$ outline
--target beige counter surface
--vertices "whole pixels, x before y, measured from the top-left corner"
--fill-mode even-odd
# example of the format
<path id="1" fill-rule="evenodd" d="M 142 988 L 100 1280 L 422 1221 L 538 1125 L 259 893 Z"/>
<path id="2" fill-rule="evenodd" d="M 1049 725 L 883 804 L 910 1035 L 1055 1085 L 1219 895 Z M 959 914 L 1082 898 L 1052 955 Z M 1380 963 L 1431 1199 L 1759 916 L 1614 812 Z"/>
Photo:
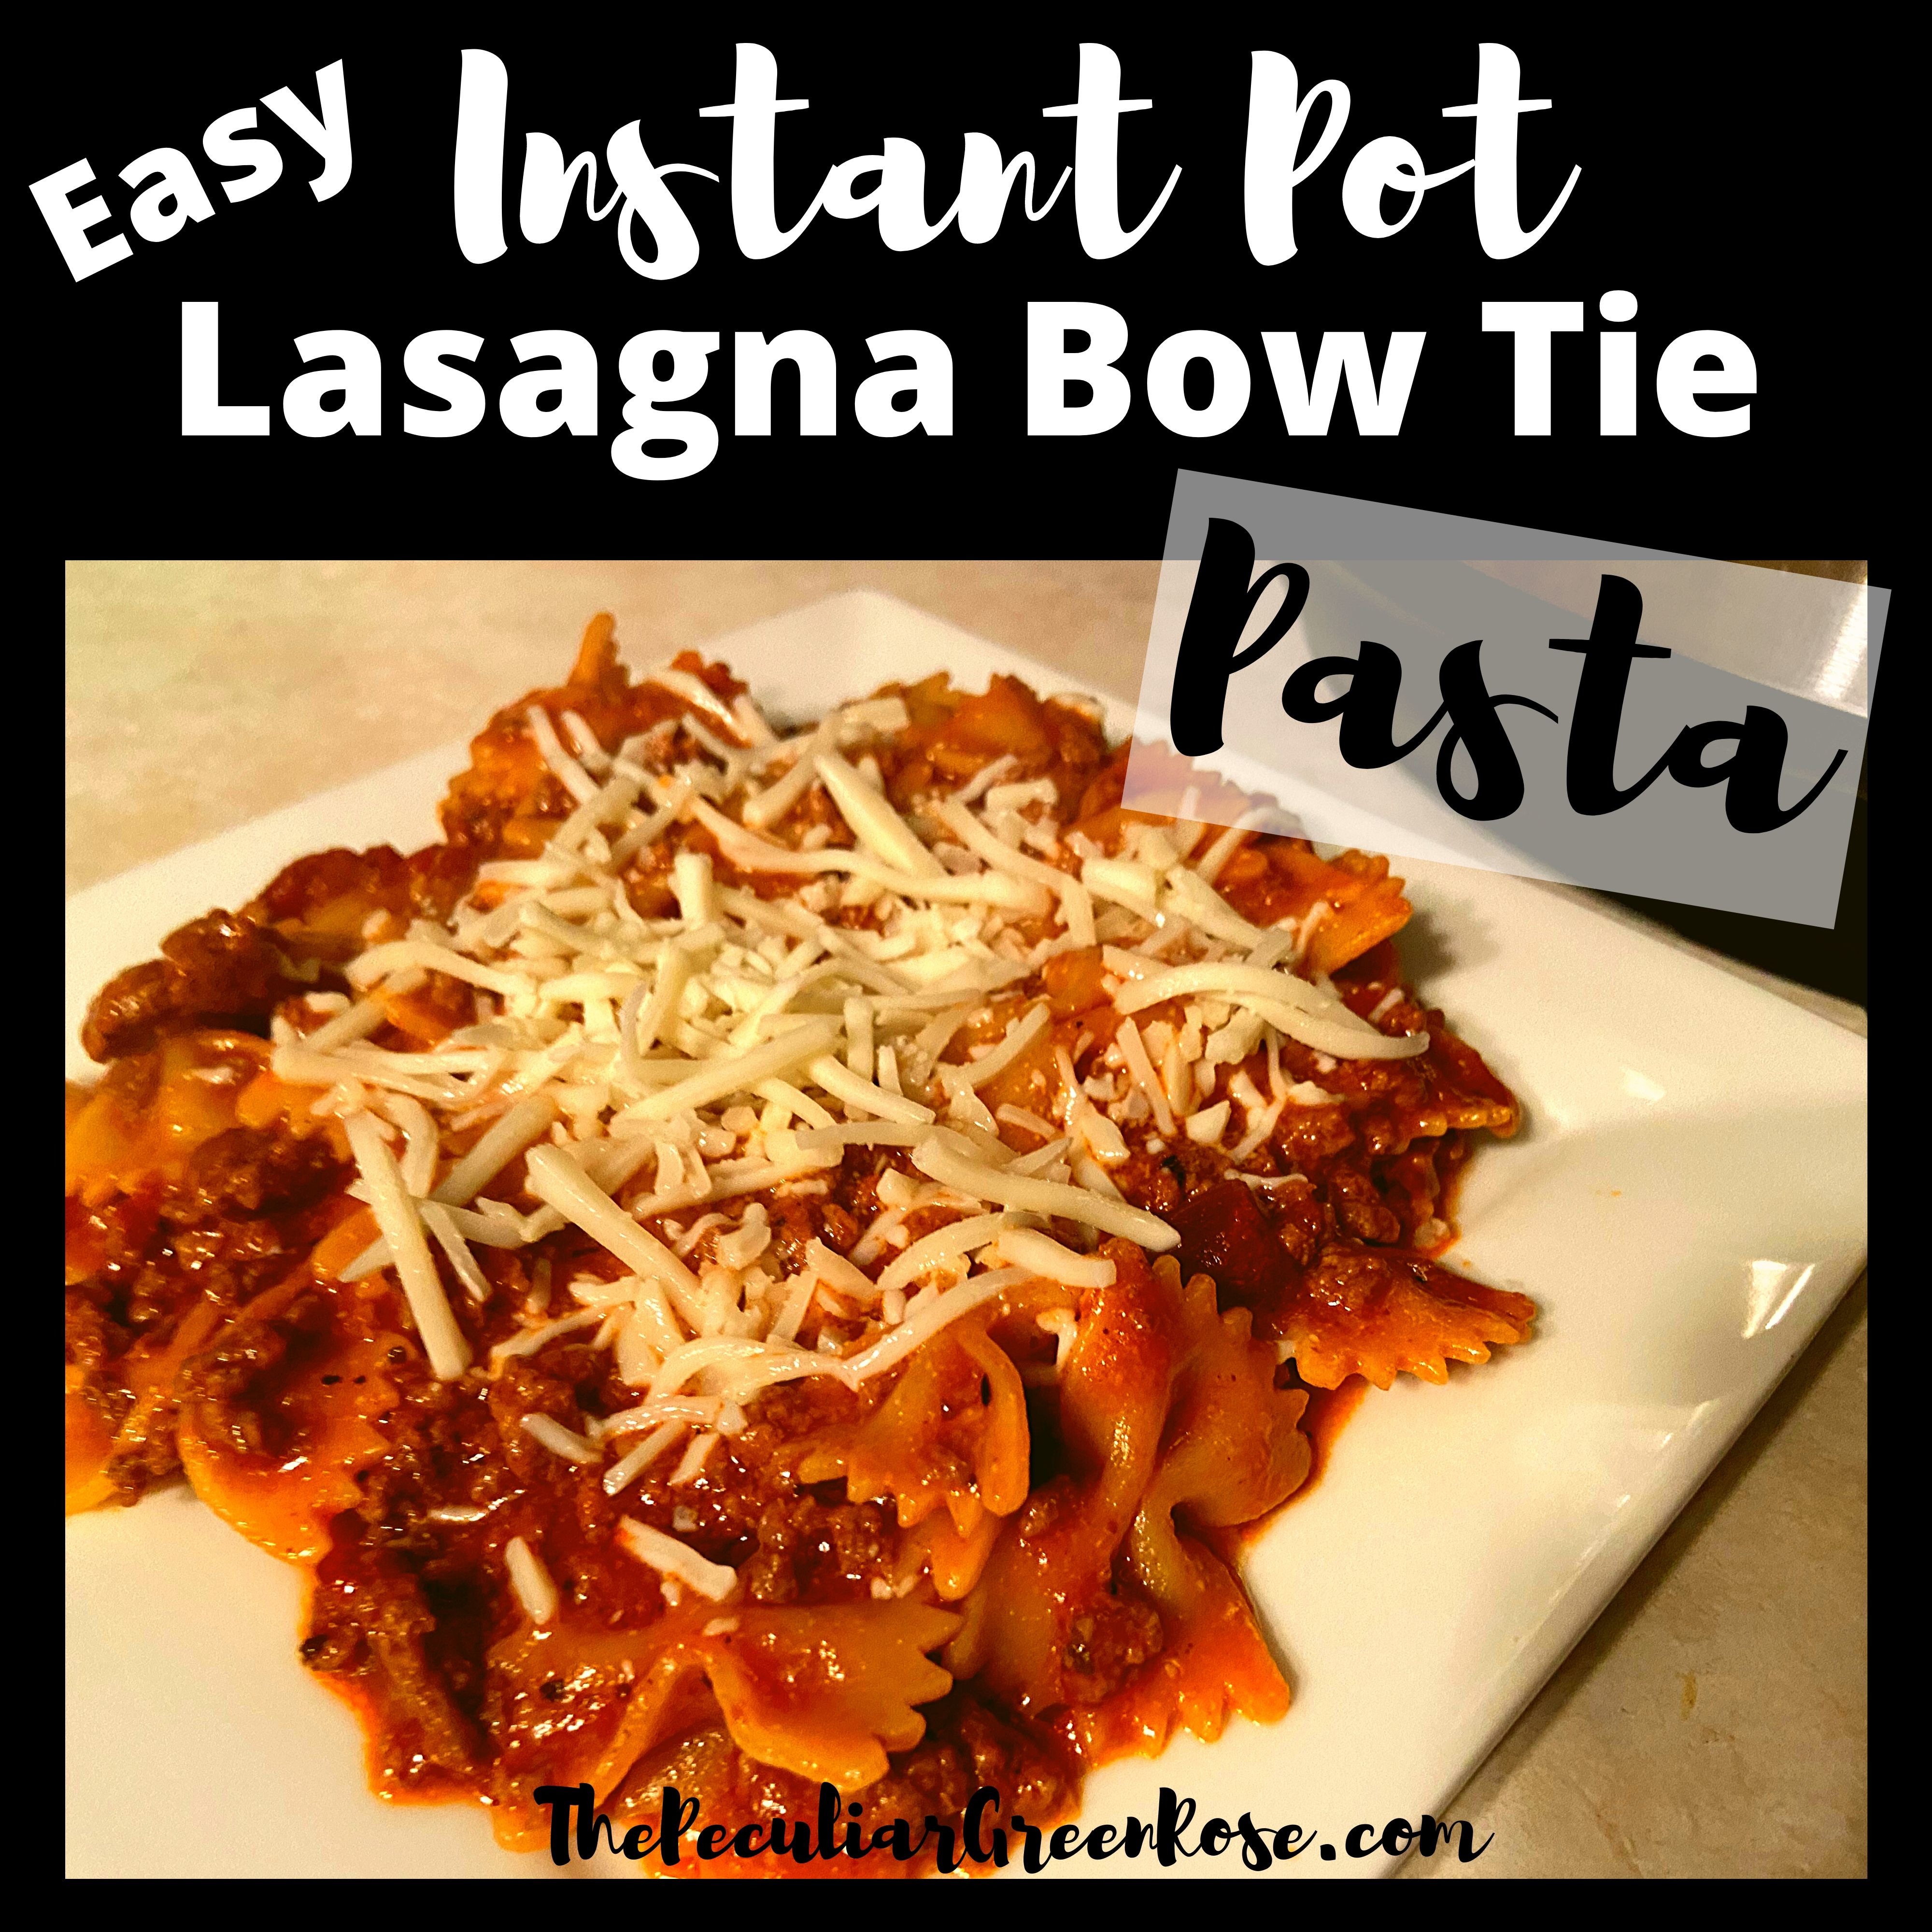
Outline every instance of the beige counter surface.
<path id="1" fill-rule="evenodd" d="M 614 610 L 629 660 L 644 662 L 836 592 L 862 586 L 885 590 L 1058 668 L 1068 684 L 1132 694 L 1159 569 L 1154 562 L 546 562 L 74 563 L 67 572 L 67 890 L 70 892 L 474 730 L 506 698 L 560 674 L 591 612 Z M 1472 1780 L 1455 1808 L 1494 1841 L 1468 1868 L 1406 1866 L 1407 1876 L 1857 1875 L 1865 1870 L 1865 1288 L 1861 1282 L 1709 1480 Z"/>

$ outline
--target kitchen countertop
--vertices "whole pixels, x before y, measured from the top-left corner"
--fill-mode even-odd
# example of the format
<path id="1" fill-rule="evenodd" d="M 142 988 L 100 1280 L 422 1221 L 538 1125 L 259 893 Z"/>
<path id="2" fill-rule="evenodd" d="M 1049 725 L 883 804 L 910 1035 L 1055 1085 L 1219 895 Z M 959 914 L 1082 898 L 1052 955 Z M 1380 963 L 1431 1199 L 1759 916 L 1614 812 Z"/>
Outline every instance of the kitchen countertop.
<path id="1" fill-rule="evenodd" d="M 1058 668 L 1069 685 L 1132 696 L 1150 616 L 1157 562 L 74 562 L 67 568 L 67 890 L 68 893 L 446 741 L 468 736 L 508 697 L 562 674 L 589 615 L 611 609 L 629 661 L 647 663 L 761 618 L 856 586 L 882 590 Z M 1454 1810 L 1494 1840 L 1471 1866 L 1408 1862 L 1404 1876 L 1856 1876 L 1866 1870 L 1866 1288 L 1861 1279 L 1738 1443 L 1469 1784 Z M 1862 1032 L 1859 1010 L 1772 981 L 1780 992 Z"/>

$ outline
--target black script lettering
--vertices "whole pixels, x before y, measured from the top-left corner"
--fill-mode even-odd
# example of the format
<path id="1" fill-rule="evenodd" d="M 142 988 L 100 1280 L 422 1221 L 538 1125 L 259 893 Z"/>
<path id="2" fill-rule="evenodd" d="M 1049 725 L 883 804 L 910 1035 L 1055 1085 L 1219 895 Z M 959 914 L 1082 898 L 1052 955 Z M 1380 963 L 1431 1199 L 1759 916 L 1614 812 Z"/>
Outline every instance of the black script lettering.
<path id="1" fill-rule="evenodd" d="M 684 1800 L 675 1786 L 667 1786 L 664 1790 L 658 1841 L 662 1857 L 668 1865 L 679 1863 L 682 1836 L 694 1826 L 700 1809 L 698 1799 Z"/>
<path id="2" fill-rule="evenodd" d="M 1472 1862 L 1493 1841 L 1493 1833 L 1478 1846 L 1473 1843 L 1473 1826 L 1466 1820 L 1447 1820 L 1440 1822 L 1426 1814 L 1415 1835 L 1418 1850 L 1424 1857 L 1433 1856 L 1438 1840 L 1454 1842 L 1459 1862 Z"/>
<path id="3" fill-rule="evenodd" d="M 1614 777 L 1615 757 L 1630 669 L 1638 658 L 1668 658 L 1669 650 L 1638 643 L 1636 637 L 1642 608 L 1641 595 L 1629 580 L 1605 573 L 1587 639 L 1550 639 L 1550 649 L 1582 654 L 1585 658 L 1568 739 L 1565 784 L 1571 808 L 1582 815 L 1596 816 L 1614 812 L 1642 794 L 1668 767 L 1668 752 L 1632 786 L 1620 789 Z"/>
<path id="4" fill-rule="evenodd" d="M 934 1816 L 926 1814 L 920 1844 L 922 1847 L 928 1834 L 936 1834 L 939 1843 L 936 1858 L 938 1869 L 943 1874 L 950 1874 L 958 1868 L 960 1862 L 953 1828 L 940 1825 Z M 1004 1851 L 1003 1841 L 1000 1849 Z"/>
<path id="5" fill-rule="evenodd" d="M 1263 1871 L 1270 1868 L 1273 1861 L 1262 1830 L 1256 1826 L 1250 1814 L 1244 1813 L 1239 1822 L 1239 1830 L 1244 1842 L 1243 1862 L 1250 1870 Z"/>
<path id="6" fill-rule="evenodd" d="M 1255 560 L 1253 542 L 1247 530 L 1231 520 L 1210 518 L 1196 584 L 1179 644 L 1170 709 L 1170 726 L 1174 747 L 1185 757 L 1201 757 L 1220 749 L 1227 682 L 1234 673 L 1259 659 L 1288 633 L 1305 606 L 1310 584 L 1307 571 L 1297 563 L 1276 563 L 1250 586 Z M 1284 584 L 1283 602 L 1254 643 L 1241 650 L 1239 642 L 1268 586 L 1279 578 Z"/>
<path id="7" fill-rule="evenodd" d="M 1556 715 L 1532 699 L 1512 694 L 1491 694 L 1482 676 L 1480 639 L 1460 644 L 1444 657 L 1438 674 L 1442 702 L 1420 729 L 1402 743 L 1394 739 L 1394 713 L 1402 676 L 1402 660 L 1393 650 L 1373 640 L 1364 640 L 1358 658 L 1331 656 L 1315 659 L 1294 671 L 1282 688 L 1283 710 L 1300 722 L 1318 723 L 1340 716 L 1337 747 L 1351 768 L 1374 770 L 1397 762 L 1425 742 L 1446 716 L 1451 724 L 1438 755 L 1436 783 L 1444 801 L 1462 818 L 1486 820 L 1508 817 L 1520 806 L 1525 792 L 1520 765 L 1497 712 L 1503 705 L 1521 706 L 1554 721 Z M 1457 749 L 1465 750 L 1475 772 L 1476 788 L 1466 796 L 1454 784 L 1454 760 Z M 1328 676 L 1347 676 L 1348 688 L 1333 698 L 1321 698 L 1318 688 Z"/>
<path id="8" fill-rule="evenodd" d="M 967 1807 L 963 1820 L 966 1855 L 982 1866 L 990 1860 L 1002 1868 L 1007 1864 L 1006 1837 L 1004 1829 L 993 1828 L 990 1846 L 981 1839 L 982 1823 L 988 1810 L 997 1812 L 1000 1796 L 995 1787 L 982 1785 L 976 1790 Z"/>
<path id="9" fill-rule="evenodd" d="M 802 1822 L 796 1825 L 781 1816 L 770 1821 L 770 1850 L 776 1857 L 790 1856 L 801 1865 L 812 1862 L 813 1853 L 813 1836 L 810 1824 Z"/>
<path id="10" fill-rule="evenodd" d="M 590 1822 L 595 1809 L 592 1788 L 587 1784 L 570 1787 L 548 1785 L 536 1788 L 532 1793 L 533 1802 L 550 1809 L 550 1854 L 555 1865 L 567 1865 L 571 1855 L 571 1823 L 573 1814 L 580 1809 L 584 1815 L 578 1834 L 580 1847 L 586 1857 L 596 1849 L 595 1826 Z"/>
<path id="11" fill-rule="evenodd" d="M 1178 1798 L 1172 1788 L 1161 1787 L 1156 1838 L 1157 1861 L 1164 1866 L 1173 1866 L 1178 1856 L 1194 1856 L 1195 1850 L 1180 1843 L 1180 1836 L 1192 1823 L 1196 1808 L 1192 1798 Z M 1185 1816 L 1180 1815 L 1180 1808 L 1185 1806 Z"/>
<path id="12" fill-rule="evenodd" d="M 1395 651 L 1374 640 L 1364 640 L 1358 657 L 1329 656 L 1312 660 L 1290 676 L 1280 700 L 1286 712 L 1300 722 L 1318 723 L 1340 715 L 1338 748 L 1351 768 L 1373 770 L 1396 762 L 1426 740 L 1450 709 L 1443 703 L 1418 732 L 1400 746 L 1394 741 L 1394 712 L 1402 676 L 1402 663 Z M 1331 698 L 1318 697 L 1318 687 L 1328 676 L 1346 674 L 1350 680 L 1346 689 Z"/>
<path id="13" fill-rule="evenodd" d="M 910 1840 L 908 1822 L 902 1817 L 874 1828 L 868 1848 L 868 1853 L 889 1848 L 895 1861 L 904 1864 L 910 1861 L 915 1850 Z"/>
<path id="14" fill-rule="evenodd" d="M 1029 1824 L 1020 1814 L 1014 1813 L 1011 1820 L 1013 1827 L 1022 1833 L 1023 1838 L 1022 1861 L 1024 1868 L 1029 1874 L 1036 1874 L 1043 1869 L 1048 1861 L 1045 1854 L 1041 1828 Z"/>
<path id="15" fill-rule="evenodd" d="M 1510 694 L 1491 697 L 1481 674 L 1480 639 L 1460 645 L 1446 656 L 1439 670 L 1439 685 L 1453 723 L 1438 755 L 1437 788 L 1446 802 L 1466 819 L 1485 821 L 1508 817 L 1522 802 L 1524 788 L 1520 764 L 1497 712 L 1504 705 L 1519 705 L 1556 722 L 1556 714 L 1532 699 Z M 1454 785 L 1452 760 L 1459 746 L 1466 750 L 1476 772 L 1475 792 L 1465 797 Z"/>
<path id="16" fill-rule="evenodd" d="M 1790 732 L 1782 716 L 1766 706 L 1748 705 L 1743 724 L 1719 721 L 1684 728 L 1666 754 L 1670 774 L 1678 784 L 1693 788 L 1726 782 L 1724 804 L 1726 819 L 1733 829 L 1750 835 L 1776 829 L 1798 816 L 1815 801 L 1845 760 L 1846 752 L 1840 748 L 1820 778 L 1797 803 L 1788 809 L 1779 806 L 1778 795 Z M 1702 753 L 1708 746 L 1729 740 L 1737 746 L 1731 757 L 1708 767 L 1702 764 Z"/>
<path id="17" fill-rule="evenodd" d="M 1776 830 L 1813 805 L 1844 762 L 1847 753 L 1840 748 L 1815 784 L 1789 809 L 1779 805 L 1779 792 L 1790 731 L 1781 715 L 1765 706 L 1748 705 L 1744 722 L 1714 721 L 1682 729 L 1670 747 L 1632 786 L 1619 788 L 1614 777 L 1615 760 L 1631 665 L 1640 658 L 1668 658 L 1670 651 L 1636 641 L 1642 607 L 1641 594 L 1628 580 L 1606 573 L 1603 578 L 1588 639 L 1550 639 L 1550 648 L 1584 656 L 1568 744 L 1565 780 L 1570 804 L 1581 815 L 1601 815 L 1622 808 L 1665 773 L 1688 788 L 1725 783 L 1725 815 L 1733 829 L 1750 834 Z M 1702 760 L 1707 748 L 1726 741 L 1737 746 L 1731 758 L 1707 767 Z"/>
<path id="18" fill-rule="evenodd" d="M 818 1859 L 825 1862 L 835 1858 L 839 1855 L 839 1828 L 842 1822 L 844 1801 L 836 1786 L 822 1780 L 820 1789 L 818 1808 Z"/>

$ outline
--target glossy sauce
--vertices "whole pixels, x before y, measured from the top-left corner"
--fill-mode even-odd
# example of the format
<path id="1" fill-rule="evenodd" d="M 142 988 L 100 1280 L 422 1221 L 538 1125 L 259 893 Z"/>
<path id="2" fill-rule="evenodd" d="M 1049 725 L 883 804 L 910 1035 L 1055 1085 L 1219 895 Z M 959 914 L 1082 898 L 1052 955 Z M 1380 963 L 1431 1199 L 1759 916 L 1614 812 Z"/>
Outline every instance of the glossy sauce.
<path id="1" fill-rule="evenodd" d="M 189 1256 L 196 1231 L 156 1236 L 133 1186 L 187 1187 L 196 1150 L 234 1128 L 265 1172 L 298 1140 L 346 1163 L 340 1128 L 266 1070 L 266 1042 L 207 1030 L 164 1035 L 146 1105 L 107 1091 L 69 1096 L 70 1250 L 86 1375 L 128 1445 L 153 1411 L 198 1492 L 243 1534 L 308 1573 L 304 1657 L 361 1720 L 374 1786 L 392 1801 L 467 1796 L 494 1809 L 504 1844 L 541 1843 L 529 1787 L 586 1778 L 621 1816 L 643 1814 L 666 1779 L 704 1794 L 710 1816 L 808 1816 L 819 1778 L 866 1796 L 872 1817 L 951 1812 L 982 1779 L 1042 1823 L 1076 1810 L 1082 1772 L 1120 1755 L 1160 1751 L 1177 1728 L 1211 1740 L 1232 1714 L 1280 1718 L 1288 1690 L 1227 1560 L 1322 1474 L 1369 1381 L 1408 1369 L 1436 1379 L 1503 1339 L 1478 1284 L 1432 1299 L 1423 1270 L 1442 1250 L 1468 1130 L 1513 1128 L 1516 1103 L 1476 1056 L 1417 1006 L 1438 1040 L 1426 1061 L 1326 1064 L 1290 1041 L 1237 1070 L 1256 1084 L 1322 1076 L 1328 1100 L 1287 1116 L 1262 1159 L 1300 1182 L 1261 1212 L 1220 1148 L 1137 1145 L 1114 1172 L 1129 1199 L 1170 1216 L 1220 1191 L 1244 1211 L 1197 1214 L 1190 1248 L 1158 1264 L 1121 1244 L 1114 1284 L 1082 1298 L 1083 1344 L 1045 1397 L 1024 1389 L 1054 1358 L 1024 1288 L 860 1399 L 821 1382 L 767 1390 L 747 1429 L 675 1495 L 668 1460 L 617 1500 L 524 1441 L 521 1414 L 613 1414 L 634 1399 L 586 1335 L 452 1390 L 429 1378 L 386 1275 L 347 1287 L 335 1274 L 374 1232 L 368 1211 L 340 1194 L 266 1223 L 301 1261 L 268 1282 L 238 1269 L 218 1300 Z M 288 868 L 255 909 L 286 940 L 333 958 L 322 939 L 437 906 L 482 853 L 536 853 L 567 804 L 513 706 L 492 722 L 442 810 L 454 844 L 418 854 L 324 853 Z M 1089 724 L 1004 680 L 963 702 L 936 680 L 905 693 L 913 722 L 880 756 L 888 792 L 904 801 L 1004 754 L 1054 776 L 1062 810 L 1105 848 L 1119 842 L 1120 770 Z M 1332 866 L 1298 846 L 1256 845 L 1228 862 L 1220 885 L 1238 911 L 1266 923 L 1329 905 L 1310 956 L 1365 1013 L 1398 981 L 1388 938 L 1408 914 L 1384 860 Z M 985 1105 L 1058 1118 L 1061 1062 L 1096 1068 L 1118 1022 L 1099 946 L 1057 956 L 1042 974 L 1054 1023 L 982 1089 Z M 881 1210 L 874 1172 L 908 1160 L 854 1153 L 812 1198 L 766 1198 L 776 1256 L 824 1234 L 842 1252 Z M 657 1576 L 613 1545 L 620 1514 L 681 1537 L 746 1580 L 729 1617 L 664 1600 Z M 560 692 L 605 741 L 680 710 L 660 686 L 626 692 L 599 675 Z M 497 1293 L 466 1316 L 478 1353 L 520 1332 L 532 1258 L 490 1248 L 479 1258 Z M 553 1626 L 534 1634 L 502 1579 L 510 1534 L 541 1550 L 566 1603 Z M 70 1438 L 84 1508 L 140 1493 L 104 1478 L 114 1442 L 87 1410 Z M 166 1390 L 218 1325 L 242 1374 L 142 1407 L 150 1357 Z M 435 1042 L 473 1004 L 431 988 L 388 1014 L 398 1048 Z M 776 898 L 796 880 L 734 866 L 701 827 L 684 836 L 724 885 Z M 1290 1318 L 1321 1340 L 1330 1390 L 1275 1367 Z M 1394 1292 L 1433 1313 L 1419 1342 L 1378 1346 L 1374 1308 Z M 567 1279 L 615 1268 L 566 1229 L 541 1258 Z M 993 1045 L 1024 1003 L 989 999 L 948 1052 Z M 1312 1264 L 1333 1249 L 1366 1268 L 1394 1255 L 1372 1300 Z M 669 846 L 640 866 L 633 909 L 668 912 Z M 923 1546 L 934 1602 L 883 1597 Z M 120 1277 L 139 1274 L 174 1297 L 153 1318 Z M 1187 1527 L 1196 1506 L 1255 1519 L 1206 1533 Z M 1120 1538 L 1148 1497 L 1155 1529 L 1130 1552 Z M 496 1190 L 530 1212 L 513 1162 Z M 257 1225 L 223 1206 L 224 1240 Z M 800 812 L 827 824 L 830 805 L 813 794 Z"/>
<path id="2" fill-rule="evenodd" d="M 1312 1454 L 1309 1474 L 1303 1485 L 1279 1508 L 1285 1509 L 1309 1495 L 1321 1480 L 1344 1427 L 1359 1408 L 1370 1386 L 1361 1376 L 1352 1376 L 1335 1390 L 1311 1389 L 1309 1405 L 1303 1416 L 1302 1429 L 1310 1440 Z M 1244 1539 L 1265 1526 L 1263 1522 L 1244 1527 Z"/>

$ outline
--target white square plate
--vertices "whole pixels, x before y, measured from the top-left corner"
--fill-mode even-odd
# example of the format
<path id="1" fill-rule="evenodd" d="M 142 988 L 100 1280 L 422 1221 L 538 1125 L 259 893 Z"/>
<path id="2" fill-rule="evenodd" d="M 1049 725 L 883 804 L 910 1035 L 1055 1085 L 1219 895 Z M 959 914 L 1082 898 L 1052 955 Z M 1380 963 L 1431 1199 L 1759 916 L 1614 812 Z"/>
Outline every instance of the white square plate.
<path id="1" fill-rule="evenodd" d="M 1455 1265 L 1534 1298 L 1541 1312 L 1532 1340 L 1434 1388 L 1408 1380 L 1366 1398 L 1321 1483 L 1251 1547 L 1246 1579 L 1294 1686 L 1294 1708 L 1278 1726 L 1237 1724 L 1213 1747 L 1184 1737 L 1160 1760 L 1122 1762 L 1089 1780 L 1087 1820 L 1150 1819 L 1163 1784 L 1198 1801 L 1200 1814 L 1310 1826 L 1334 1843 L 1354 1823 L 1438 1815 L 1721 1456 L 1856 1275 L 1864 1253 L 1865 1044 L 1829 1022 L 1524 880 L 1477 872 L 1404 863 L 1416 912 L 1405 956 L 1430 997 L 1523 1098 L 1528 1123 L 1514 1142 L 1480 1145 L 1463 1189 Z M 388 1807 L 368 1794 L 355 1722 L 296 1659 L 300 1581 L 178 1490 L 69 1524 L 67 1538 L 68 1868 L 74 1875 L 551 1876 L 548 1861 L 497 1851 L 483 1815 L 465 1806 Z M 314 799 L 80 894 L 68 904 L 68 1070 L 84 1070 L 76 1033 L 92 992 L 188 917 L 252 896 L 285 860 L 322 846 L 432 839 L 434 802 L 466 754 L 455 746 Z M 1003 670 L 1053 690 L 1055 674 L 884 596 L 856 592 L 754 626 L 712 644 L 777 716 L 808 717 L 835 701 L 942 668 L 974 686 Z M 1320 1864 L 1311 1852 L 1288 1872 L 1384 1872 L 1388 1856 Z M 1157 1875 L 1148 1856 L 1055 1872 Z M 1240 1874 L 1234 1852 L 1180 1870 Z M 548 659 L 529 668 L 533 686 L 559 671 Z"/>

